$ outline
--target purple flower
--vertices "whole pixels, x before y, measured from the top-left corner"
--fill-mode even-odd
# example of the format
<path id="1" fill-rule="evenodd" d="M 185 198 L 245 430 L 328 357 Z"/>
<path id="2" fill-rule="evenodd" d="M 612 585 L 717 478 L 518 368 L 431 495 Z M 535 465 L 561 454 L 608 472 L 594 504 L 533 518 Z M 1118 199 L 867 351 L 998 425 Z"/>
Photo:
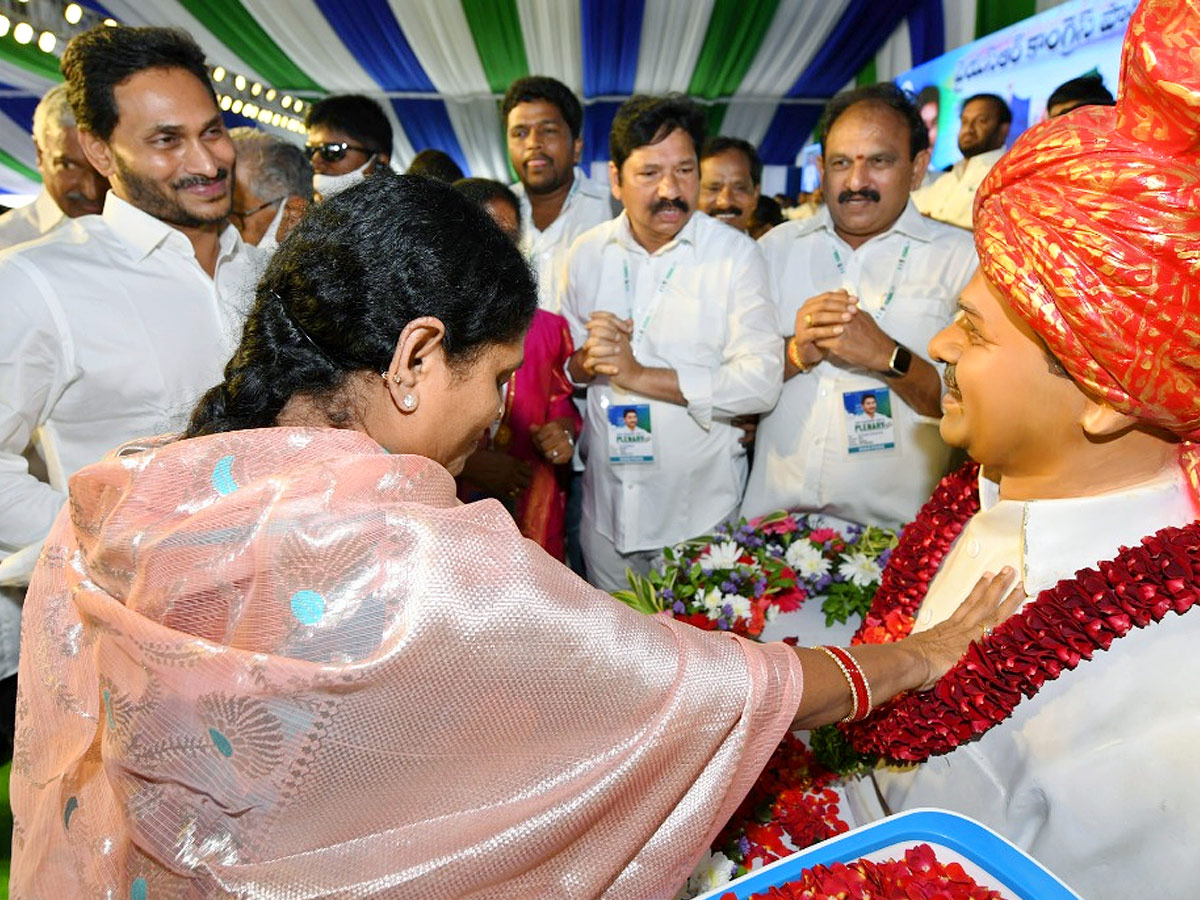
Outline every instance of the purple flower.
<path id="1" fill-rule="evenodd" d="M 672 604 L 672 609 L 674 613 L 682 615 L 686 612 L 685 604 L 681 601 L 677 600 Z"/>
<path id="2" fill-rule="evenodd" d="M 722 606 L 722 612 L 725 617 L 732 617 L 733 613 L 732 605 L 727 603 Z"/>
<path id="3" fill-rule="evenodd" d="M 766 578 L 759 578 L 754 585 L 754 596 L 757 598 L 762 596 L 766 589 L 767 583 Z"/>
<path id="4" fill-rule="evenodd" d="M 737 585 L 734 584 L 732 580 L 725 580 L 720 585 L 720 589 L 723 594 L 735 593 L 737 590 Z"/>
<path id="5" fill-rule="evenodd" d="M 820 593 L 827 589 L 834 579 L 830 574 L 826 573 L 817 578 L 813 584 L 814 592 L 819 594 Z"/>
<path id="6" fill-rule="evenodd" d="M 881 569 L 886 568 L 894 549 L 889 547 L 880 554 L 878 558 L 878 563 Z"/>
<path id="7" fill-rule="evenodd" d="M 738 840 L 737 844 L 739 853 L 743 858 L 749 854 L 751 845 L 748 837 L 743 834 Z"/>
<path id="8" fill-rule="evenodd" d="M 719 617 L 716 622 L 718 630 L 728 630 L 730 626 L 728 620 L 723 617 Z"/>
<path id="9" fill-rule="evenodd" d="M 665 588 L 661 591 L 661 595 L 664 600 L 670 601 L 675 599 L 675 594 L 672 588 Z"/>

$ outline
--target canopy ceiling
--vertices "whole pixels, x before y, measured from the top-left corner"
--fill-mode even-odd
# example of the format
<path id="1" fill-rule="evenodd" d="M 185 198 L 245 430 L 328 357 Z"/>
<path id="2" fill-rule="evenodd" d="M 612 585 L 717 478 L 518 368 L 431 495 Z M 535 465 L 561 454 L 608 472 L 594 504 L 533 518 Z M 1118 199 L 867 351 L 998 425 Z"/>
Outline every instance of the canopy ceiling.
<path id="1" fill-rule="evenodd" d="M 743 137 L 758 145 L 767 164 L 791 166 L 811 132 L 824 101 L 866 69 L 871 77 L 887 78 L 989 31 L 1055 4 L 1056 0 L 503 0 L 107 0 L 84 3 L 83 20 L 73 27 L 64 20 L 62 0 L 0 0 L 13 27 L 22 15 L 34 25 L 34 35 L 48 29 L 59 36 L 51 54 L 14 40 L 12 26 L 0 38 L 0 191 L 36 191 L 36 160 L 29 131 L 37 98 L 59 78 L 56 58 L 72 33 L 107 16 L 127 25 L 177 25 L 191 33 L 223 76 L 216 88 L 236 110 L 248 102 L 263 128 L 286 122 L 295 109 L 282 107 L 285 98 L 315 99 L 328 93 L 363 92 L 382 100 L 396 130 L 395 163 L 402 168 L 420 148 L 437 147 L 448 152 L 467 173 L 509 179 L 497 100 L 511 80 L 526 74 L 550 74 L 572 87 L 585 101 L 584 164 L 607 159 L 607 132 L 619 101 L 636 92 L 683 91 L 709 104 L 710 130 Z M 245 77 L 243 89 L 234 87 L 237 75 Z M 248 124 L 230 112 L 231 124 Z"/>

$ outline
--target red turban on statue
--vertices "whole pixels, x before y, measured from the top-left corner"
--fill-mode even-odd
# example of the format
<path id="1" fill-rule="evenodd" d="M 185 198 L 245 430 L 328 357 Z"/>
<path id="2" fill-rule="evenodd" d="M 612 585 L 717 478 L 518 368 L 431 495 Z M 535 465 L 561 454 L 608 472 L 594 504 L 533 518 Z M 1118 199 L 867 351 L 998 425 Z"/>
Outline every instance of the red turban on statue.
<path id="1" fill-rule="evenodd" d="M 975 201 L 975 238 L 983 272 L 1046 343 L 1079 385 L 1116 409 L 1195 441 L 1200 435 L 1200 9 L 1195 2 L 1144 0 L 1130 21 L 1123 52 L 1117 107 L 1084 107 L 1028 130 L 987 176 Z"/>

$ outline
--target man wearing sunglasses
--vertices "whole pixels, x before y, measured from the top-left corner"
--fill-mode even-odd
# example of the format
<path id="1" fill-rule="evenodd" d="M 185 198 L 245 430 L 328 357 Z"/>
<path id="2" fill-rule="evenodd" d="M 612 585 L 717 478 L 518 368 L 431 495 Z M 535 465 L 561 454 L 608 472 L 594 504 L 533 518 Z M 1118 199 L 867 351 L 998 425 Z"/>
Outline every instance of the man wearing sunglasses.
<path id="1" fill-rule="evenodd" d="M 375 171 L 377 166 L 387 166 L 390 161 L 393 136 L 391 124 L 380 105 L 370 98 L 360 95 L 338 95 L 325 98 L 311 105 L 306 117 L 307 143 L 305 148 L 314 169 L 313 188 L 319 199 L 326 199 L 360 182 Z"/>
<path id="2" fill-rule="evenodd" d="M 245 241 L 269 252 L 274 250 L 311 202 L 313 169 L 304 151 L 296 145 L 249 127 L 239 127 L 230 131 L 237 157 L 231 220 Z"/>

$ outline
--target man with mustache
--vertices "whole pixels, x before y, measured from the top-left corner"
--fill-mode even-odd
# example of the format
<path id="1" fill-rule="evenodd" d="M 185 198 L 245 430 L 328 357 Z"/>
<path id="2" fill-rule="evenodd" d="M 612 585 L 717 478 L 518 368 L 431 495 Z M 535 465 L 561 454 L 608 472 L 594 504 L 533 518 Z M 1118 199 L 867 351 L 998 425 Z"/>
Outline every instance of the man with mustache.
<path id="1" fill-rule="evenodd" d="M 70 218 L 100 213 L 108 183 L 86 160 L 80 147 L 75 120 L 67 98 L 65 86 L 57 85 L 44 95 L 34 112 L 33 135 L 39 170 L 43 179 L 43 188 L 31 204 L 0 217 L 0 250 L 35 239 L 49 232 Z"/>
<path id="2" fill-rule="evenodd" d="M 782 350 L 761 252 L 753 240 L 705 215 L 695 215 L 700 191 L 698 148 L 703 144 L 705 116 L 698 106 L 683 97 L 634 96 L 617 111 L 610 136 L 610 186 L 625 212 L 579 237 L 569 256 L 564 308 L 577 349 L 568 367 L 574 381 L 587 389 L 587 411 L 582 439 L 586 460 L 581 537 L 589 581 L 606 590 L 626 586 L 626 568 L 645 573 L 661 547 L 706 532 L 736 513 L 746 476 L 747 458 L 732 418 L 767 411 L 776 400 L 782 379 Z M 652 445 L 634 460 L 622 459 L 608 409 L 614 406 L 632 411 L 652 437 Z"/>
<path id="3" fill-rule="evenodd" d="M 123 441 L 178 426 L 201 393 L 217 381 L 240 332 L 240 313 L 246 306 L 261 258 L 230 224 L 234 151 L 218 108 L 200 48 L 183 31 L 100 26 L 74 38 L 61 61 L 83 156 L 110 184 L 101 215 L 77 218 L 41 240 L 0 253 L 0 293 L 5 303 L 5 324 L 0 336 L 0 583 L 20 588 L 37 555 L 37 549 L 65 501 L 67 478 Z M 0 674 L 15 672 L 18 607 L 6 596 L 5 617 L 0 622 Z M 33 449 L 45 464 L 49 483 L 31 475 L 24 453 Z"/>
<path id="4" fill-rule="evenodd" d="M 962 105 L 958 146 L 963 156 L 951 169 L 932 183 L 914 192 L 913 201 L 922 213 L 935 219 L 969 229 L 973 227 L 973 208 L 975 195 L 986 174 L 1003 156 L 1013 115 L 1007 103 L 999 95 L 984 93 L 967 98 Z"/>
<path id="5" fill-rule="evenodd" d="M 510 162 L 519 180 L 512 187 L 520 202 L 522 249 L 538 277 L 540 305 L 551 312 L 560 313 L 561 284 L 571 243 L 583 232 L 614 217 L 607 187 L 588 179 L 579 164 L 582 142 L 583 113 L 579 100 L 565 84 L 546 76 L 529 76 L 512 82 L 501 104 Z"/>
<path id="6" fill-rule="evenodd" d="M 952 318 L 955 298 L 976 267 L 968 232 L 922 217 L 908 199 L 914 186 L 920 184 L 929 160 L 928 131 L 908 95 L 888 82 L 841 93 L 828 103 L 822 122 L 822 189 L 827 202 L 813 218 L 781 224 L 759 242 L 766 255 L 780 320 L 788 331 L 785 381 L 778 405 L 759 423 L 754 462 L 741 513 L 752 518 L 784 507 L 823 514 L 837 521 L 900 527 L 914 515 L 948 466 L 949 452 L 937 433 L 940 376 L 925 354 L 929 339 Z M 853 418 L 863 391 L 890 391 L 891 424 L 865 446 L 855 438 Z"/>
<path id="7" fill-rule="evenodd" d="M 701 178 L 700 208 L 707 214 L 744 232 L 748 232 L 760 195 L 762 163 L 753 144 L 741 139 L 724 136 L 716 136 L 707 140 L 700 154 Z"/>

